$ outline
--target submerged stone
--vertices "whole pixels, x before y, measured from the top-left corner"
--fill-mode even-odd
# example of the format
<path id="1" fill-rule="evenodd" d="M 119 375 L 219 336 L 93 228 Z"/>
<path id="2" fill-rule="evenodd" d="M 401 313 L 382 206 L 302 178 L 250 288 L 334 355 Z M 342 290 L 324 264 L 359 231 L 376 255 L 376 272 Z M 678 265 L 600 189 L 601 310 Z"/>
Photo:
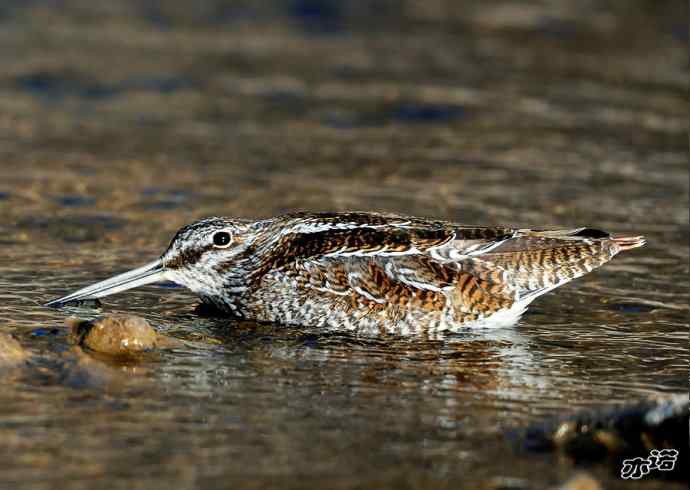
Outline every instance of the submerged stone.
<path id="1" fill-rule="evenodd" d="M 66 320 L 66 324 L 71 328 L 71 335 L 74 342 L 81 346 L 86 347 L 95 351 L 112 355 L 128 355 L 153 350 L 161 344 L 159 336 L 145 319 L 132 315 L 109 315 L 92 321 L 83 320 L 71 317 Z"/>
<path id="2" fill-rule="evenodd" d="M 9 334 L 5 333 L 0 333 L 0 368 L 5 367 L 13 367 L 25 361 L 29 357 L 29 353 L 25 350 L 15 338 Z"/>

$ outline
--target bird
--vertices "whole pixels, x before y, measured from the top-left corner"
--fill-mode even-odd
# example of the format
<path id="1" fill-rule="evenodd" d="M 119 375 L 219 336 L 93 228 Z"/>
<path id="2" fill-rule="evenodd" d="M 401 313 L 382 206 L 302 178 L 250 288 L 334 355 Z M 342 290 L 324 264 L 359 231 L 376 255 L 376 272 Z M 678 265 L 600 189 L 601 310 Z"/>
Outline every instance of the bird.
<path id="1" fill-rule="evenodd" d="M 69 303 L 100 298 L 153 282 L 172 281 L 196 293 L 203 303 L 230 317 L 245 320 L 379 334 L 403 335 L 461 331 L 466 329 L 505 327 L 516 323 L 534 299 L 605 264 L 620 252 L 645 245 L 644 236 L 613 236 L 605 231 L 587 227 L 565 229 L 474 226 L 440 220 L 372 212 L 298 212 L 260 220 L 210 216 L 180 228 L 161 257 L 141 267 L 97 283 L 45 304 L 57 308 Z"/>

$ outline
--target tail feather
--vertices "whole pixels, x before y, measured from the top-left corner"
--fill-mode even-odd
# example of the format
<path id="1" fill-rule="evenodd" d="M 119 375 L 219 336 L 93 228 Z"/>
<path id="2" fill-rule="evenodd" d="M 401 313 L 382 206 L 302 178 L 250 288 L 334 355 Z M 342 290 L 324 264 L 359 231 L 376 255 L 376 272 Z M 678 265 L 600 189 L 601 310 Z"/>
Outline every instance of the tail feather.
<path id="1" fill-rule="evenodd" d="M 624 237 L 617 237 L 612 239 L 617 245 L 621 251 L 628 250 L 644 246 L 646 244 L 646 240 L 644 236 L 628 236 Z"/>
<path id="2" fill-rule="evenodd" d="M 531 229 L 519 230 L 530 236 L 540 237 L 557 238 L 563 239 L 576 238 L 603 239 L 610 238 L 611 236 L 608 232 L 594 228 L 580 227 L 581 228 L 567 229 Z"/>

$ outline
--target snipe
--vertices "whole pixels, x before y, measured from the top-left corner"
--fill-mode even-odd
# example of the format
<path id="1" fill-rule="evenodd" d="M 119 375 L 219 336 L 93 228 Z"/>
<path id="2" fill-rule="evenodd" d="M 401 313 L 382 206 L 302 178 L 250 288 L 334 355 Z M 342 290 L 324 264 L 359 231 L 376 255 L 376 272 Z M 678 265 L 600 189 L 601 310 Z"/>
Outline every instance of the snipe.
<path id="1" fill-rule="evenodd" d="M 488 327 L 509 325 L 517 321 L 530 302 L 541 295 L 608 262 L 618 252 L 644 245 L 643 237 L 613 237 L 605 232 L 588 228 L 564 229 L 519 229 L 504 227 L 480 227 L 397 215 L 355 212 L 351 213 L 296 213 L 258 221 L 218 217 L 203 219 L 180 229 L 161 258 L 140 268 L 118 275 L 53 301 L 47 306 L 59 306 L 74 301 L 98 298 L 165 279 L 187 287 L 207 302 L 232 316 L 252 320 L 402 334 L 433 332 L 481 326 Z"/>

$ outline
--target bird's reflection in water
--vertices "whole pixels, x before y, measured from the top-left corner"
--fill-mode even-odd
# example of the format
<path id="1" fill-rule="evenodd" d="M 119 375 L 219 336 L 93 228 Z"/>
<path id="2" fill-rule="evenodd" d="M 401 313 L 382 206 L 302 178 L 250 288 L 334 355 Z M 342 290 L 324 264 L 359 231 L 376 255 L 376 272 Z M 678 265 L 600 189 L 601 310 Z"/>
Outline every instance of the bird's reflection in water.
<path id="1" fill-rule="evenodd" d="M 299 328 L 215 318 L 206 328 L 198 329 L 191 337 L 247 358 L 244 367 L 256 370 L 258 375 L 297 378 L 308 372 L 312 383 L 321 383 L 324 388 L 336 385 L 340 388 L 347 386 L 354 392 L 383 390 L 388 389 L 393 393 L 401 389 L 435 395 L 451 392 L 480 394 L 487 402 L 520 399 L 519 393 L 530 387 L 541 390 L 548 386 L 548 378 L 540 376 L 535 372 L 529 337 L 522 334 L 519 327 L 480 330 L 436 336 L 432 338 L 417 336 L 408 337 L 359 335 L 314 328 Z M 453 397 L 446 397 L 449 403 L 454 404 Z"/>

